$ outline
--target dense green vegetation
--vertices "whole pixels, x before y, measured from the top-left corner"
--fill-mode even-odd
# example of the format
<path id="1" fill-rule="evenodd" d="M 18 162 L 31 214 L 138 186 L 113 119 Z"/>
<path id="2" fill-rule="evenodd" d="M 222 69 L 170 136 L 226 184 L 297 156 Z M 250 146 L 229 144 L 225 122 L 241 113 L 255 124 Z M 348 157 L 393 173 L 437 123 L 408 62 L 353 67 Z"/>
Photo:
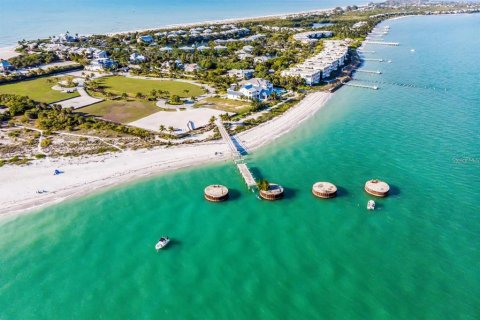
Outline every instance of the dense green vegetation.
<path id="1" fill-rule="evenodd" d="M 24 96 L 27 96 L 32 99 L 41 102 L 50 103 L 67 99 L 79 96 L 77 92 L 70 93 L 66 93 L 59 91 L 53 90 L 52 88 L 56 83 L 55 78 L 43 77 L 32 80 L 25 81 L 2 85 L 0 87 L 0 94 L 12 94 Z"/>
<path id="2" fill-rule="evenodd" d="M 16 68 L 20 68 L 33 67 L 54 62 L 59 60 L 58 56 L 51 52 L 44 52 L 40 53 L 30 54 L 25 54 L 9 59 L 9 62 Z"/>
<path id="3" fill-rule="evenodd" d="M 85 116 L 79 113 L 74 113 L 72 109 L 63 109 L 59 106 L 52 106 L 35 101 L 29 98 L 16 95 L 6 94 L 0 94 L 0 104 L 8 107 L 8 113 L 0 114 L 0 120 L 9 120 L 20 121 L 24 123 L 33 123 L 39 129 L 50 131 L 66 130 L 71 131 L 82 129 L 86 129 L 109 130 L 141 137 L 147 137 L 152 134 L 145 130 L 126 126 L 102 120 L 92 117 Z"/>

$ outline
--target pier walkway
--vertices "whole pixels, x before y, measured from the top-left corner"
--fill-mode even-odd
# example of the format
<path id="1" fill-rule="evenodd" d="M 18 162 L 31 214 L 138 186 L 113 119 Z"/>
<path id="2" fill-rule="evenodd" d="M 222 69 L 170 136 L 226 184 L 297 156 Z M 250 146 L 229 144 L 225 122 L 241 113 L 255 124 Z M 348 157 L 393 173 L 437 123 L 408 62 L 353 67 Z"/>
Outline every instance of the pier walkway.
<path id="1" fill-rule="evenodd" d="M 401 44 L 397 42 L 391 42 L 377 41 L 373 41 L 367 40 L 365 41 L 364 42 L 364 43 L 369 44 L 387 45 L 390 46 L 398 46 Z"/>
<path id="2" fill-rule="evenodd" d="M 377 71 L 373 70 L 367 70 L 357 69 L 356 72 L 359 72 L 373 74 L 382 74 L 382 72 L 378 70 Z"/>
<path id="3" fill-rule="evenodd" d="M 367 58 L 366 58 L 364 58 L 361 60 L 367 61 L 382 62 L 384 62 L 384 59 Z"/>
<path id="4" fill-rule="evenodd" d="M 378 86 L 363 85 L 363 84 L 352 83 L 348 82 L 349 83 L 344 83 L 344 85 L 349 86 L 361 88 L 376 90 L 378 90 Z"/>
<path id="5" fill-rule="evenodd" d="M 227 131 L 223 123 L 220 119 L 217 119 L 215 123 L 219 131 L 222 138 L 229 147 L 230 151 L 231 151 L 233 160 L 246 184 L 248 188 L 252 188 L 257 186 L 256 180 L 245 162 L 241 154 L 235 145 Z"/>

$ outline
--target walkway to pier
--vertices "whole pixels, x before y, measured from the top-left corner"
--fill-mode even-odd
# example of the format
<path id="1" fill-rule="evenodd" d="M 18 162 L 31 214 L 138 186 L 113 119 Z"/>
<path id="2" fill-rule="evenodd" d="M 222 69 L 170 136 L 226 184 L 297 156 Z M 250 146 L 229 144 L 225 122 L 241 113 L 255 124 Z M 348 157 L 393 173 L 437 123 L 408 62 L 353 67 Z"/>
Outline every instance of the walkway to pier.
<path id="1" fill-rule="evenodd" d="M 220 119 L 217 119 L 215 123 L 222 137 L 225 142 L 229 147 L 235 164 L 246 184 L 248 188 L 256 187 L 257 183 L 254 177 L 244 160 L 241 154 L 235 145 L 227 131 L 223 123 Z"/>
<path id="2" fill-rule="evenodd" d="M 228 146 L 232 154 L 234 161 L 236 160 L 240 160 L 242 157 L 240 153 L 236 147 L 221 120 L 218 120 L 215 122 L 220 133 L 224 141 Z"/>

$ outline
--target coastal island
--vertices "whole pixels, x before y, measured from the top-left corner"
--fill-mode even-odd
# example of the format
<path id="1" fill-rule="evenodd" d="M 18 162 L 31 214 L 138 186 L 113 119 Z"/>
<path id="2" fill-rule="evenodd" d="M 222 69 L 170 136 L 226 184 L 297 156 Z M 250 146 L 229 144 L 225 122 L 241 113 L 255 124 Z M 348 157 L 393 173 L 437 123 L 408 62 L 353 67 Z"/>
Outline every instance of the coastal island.
<path id="1" fill-rule="evenodd" d="M 399 6 L 393 3 L 380 3 L 282 16 L 182 26 L 153 30 L 89 36 L 67 33 L 45 39 L 20 41 L 16 49 L 17 56 L 2 60 L 0 66 L 0 175 L 8 188 L 2 189 L 1 212 L 11 212 L 31 207 L 130 179 L 135 177 L 230 158 L 230 149 L 222 140 L 216 121 L 221 120 L 229 135 L 233 136 L 242 149 L 251 151 L 287 132 L 320 109 L 338 88 L 349 83 L 362 60 L 362 44 L 366 42 L 388 45 L 381 37 L 389 31 L 376 29 L 377 24 L 387 19 L 410 15 L 472 13 L 479 11 L 479 4 L 424 4 Z M 67 173 L 51 179 L 52 172 L 58 169 Z"/>

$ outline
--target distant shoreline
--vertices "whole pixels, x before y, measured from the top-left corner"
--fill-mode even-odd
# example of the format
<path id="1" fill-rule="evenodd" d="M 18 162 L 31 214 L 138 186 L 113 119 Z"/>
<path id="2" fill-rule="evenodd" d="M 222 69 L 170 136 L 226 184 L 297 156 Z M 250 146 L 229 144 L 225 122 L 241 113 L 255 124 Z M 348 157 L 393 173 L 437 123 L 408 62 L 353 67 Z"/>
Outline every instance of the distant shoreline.
<path id="1" fill-rule="evenodd" d="M 216 24 L 222 24 L 246 22 L 251 21 L 267 19 L 280 19 L 296 15 L 304 15 L 327 12 L 332 10 L 335 8 L 326 8 L 322 9 L 316 9 L 294 12 L 275 14 L 247 17 L 229 18 L 225 19 L 207 20 L 203 21 L 174 24 L 170 24 L 162 26 L 158 26 L 145 28 L 111 32 L 103 32 L 87 34 L 78 33 L 81 35 L 86 36 L 101 35 L 111 36 L 132 33 L 140 33 L 158 30 L 169 30 L 181 28 L 192 27 L 209 24 L 213 25 Z M 11 44 L 0 47 L 0 59 L 9 59 L 4 57 L 5 56 L 10 53 L 16 53 L 14 50 L 17 44 Z M 366 4 L 358 4 L 359 9 Z M 36 39 L 31 39 L 26 41 L 32 41 Z M 46 39 L 49 36 L 45 36 Z M 39 39 L 45 39 L 41 37 Z M 18 39 L 19 42 L 22 39 Z"/>
<path id="2" fill-rule="evenodd" d="M 112 36 L 122 34 L 135 33 L 139 33 L 160 30 L 170 30 L 174 29 L 199 26 L 209 24 L 209 25 L 226 24 L 236 23 L 247 22 L 266 19 L 281 19 L 286 18 L 290 16 L 301 15 L 307 15 L 317 13 L 322 13 L 330 11 L 335 8 L 326 8 L 324 9 L 317 9 L 295 12 L 276 14 L 247 17 L 232 18 L 213 20 L 208 20 L 201 22 L 184 23 L 174 24 L 150 28 L 138 29 L 127 31 L 123 31 L 106 33 L 104 34 L 108 36 Z M 366 5 L 357 5 L 359 8 Z"/>

